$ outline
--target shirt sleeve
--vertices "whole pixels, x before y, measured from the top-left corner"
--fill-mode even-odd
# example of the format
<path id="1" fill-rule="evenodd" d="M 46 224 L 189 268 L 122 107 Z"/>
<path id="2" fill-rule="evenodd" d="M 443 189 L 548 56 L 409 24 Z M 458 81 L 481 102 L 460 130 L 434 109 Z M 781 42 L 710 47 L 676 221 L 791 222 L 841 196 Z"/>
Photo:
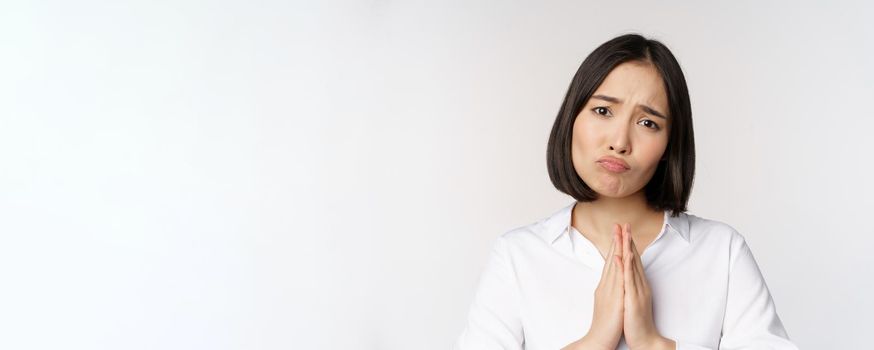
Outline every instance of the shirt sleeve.
<path id="1" fill-rule="evenodd" d="M 499 237 L 495 242 L 485 267 L 479 278 L 473 301 L 470 306 L 465 328 L 452 347 L 455 350 L 487 350 L 491 349 L 512 350 L 523 350 L 524 336 L 519 313 L 520 303 L 520 295 L 516 278 L 508 253 L 507 244 L 504 237 Z"/>
<path id="2" fill-rule="evenodd" d="M 774 302 L 762 274 L 752 253 L 744 238 L 737 233 L 738 243 L 732 244 L 738 246 L 732 253 L 732 260 L 729 275 L 727 303 L 723 323 L 722 332 L 718 349 L 723 350 L 764 349 L 798 350 L 798 348 L 789 338 L 783 324 L 777 314 Z M 704 350 L 709 348 L 677 341 L 677 350 Z"/>

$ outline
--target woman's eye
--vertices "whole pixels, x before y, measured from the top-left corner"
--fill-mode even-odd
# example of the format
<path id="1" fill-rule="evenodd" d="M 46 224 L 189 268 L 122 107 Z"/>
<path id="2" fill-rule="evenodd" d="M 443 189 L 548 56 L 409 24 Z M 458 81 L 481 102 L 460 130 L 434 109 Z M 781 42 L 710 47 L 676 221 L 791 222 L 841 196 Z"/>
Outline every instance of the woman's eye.
<path id="1" fill-rule="evenodd" d="M 654 122 L 650 120 L 646 119 L 641 121 L 641 122 L 645 124 L 645 125 L 643 125 L 647 127 L 655 130 L 659 130 L 660 127 Z M 646 125 L 646 124 L 648 123 L 648 125 Z"/>
<path id="2" fill-rule="evenodd" d="M 606 115 L 609 111 L 607 108 L 603 107 L 596 107 L 592 109 L 596 114 L 602 115 Z"/>

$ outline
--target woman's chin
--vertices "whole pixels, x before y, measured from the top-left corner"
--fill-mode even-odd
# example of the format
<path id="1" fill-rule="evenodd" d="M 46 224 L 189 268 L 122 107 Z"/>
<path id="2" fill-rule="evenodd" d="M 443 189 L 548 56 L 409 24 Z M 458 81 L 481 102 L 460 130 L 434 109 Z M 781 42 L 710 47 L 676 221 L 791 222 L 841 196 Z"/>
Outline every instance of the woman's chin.
<path id="1" fill-rule="evenodd" d="M 608 197 L 621 197 L 623 187 L 620 180 L 617 176 L 605 175 L 600 175 L 596 187 L 592 189 L 594 190 L 600 195 Z"/>
<path id="2" fill-rule="evenodd" d="M 601 179 L 603 180 L 597 184 L 599 185 L 592 189 L 602 197 L 617 198 L 622 198 L 627 196 L 631 193 L 626 193 L 625 188 L 622 183 L 615 178 L 610 179 Z"/>

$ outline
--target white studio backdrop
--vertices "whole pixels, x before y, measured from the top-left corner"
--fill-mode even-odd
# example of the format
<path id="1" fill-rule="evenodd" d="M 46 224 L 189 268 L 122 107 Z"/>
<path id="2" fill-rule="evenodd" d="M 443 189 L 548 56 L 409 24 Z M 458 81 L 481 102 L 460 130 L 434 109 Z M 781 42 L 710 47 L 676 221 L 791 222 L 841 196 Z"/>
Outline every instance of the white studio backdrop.
<path id="1" fill-rule="evenodd" d="M 690 213 L 730 224 L 746 237 L 765 276 L 790 337 L 805 349 L 865 348 L 872 307 L 872 178 L 874 70 L 874 5 L 862 2 L 671 2 L 361 1 L 357 2 L 217 1 L 1 1 L 0 9 L 0 349 L 446 349 L 462 329 L 477 280 L 494 239 L 506 231 L 541 219 L 572 200 L 551 187 L 545 168 L 545 144 L 560 103 L 579 64 L 597 45 L 619 34 L 635 32 L 663 41 L 679 59 L 690 87 L 698 160 Z"/>

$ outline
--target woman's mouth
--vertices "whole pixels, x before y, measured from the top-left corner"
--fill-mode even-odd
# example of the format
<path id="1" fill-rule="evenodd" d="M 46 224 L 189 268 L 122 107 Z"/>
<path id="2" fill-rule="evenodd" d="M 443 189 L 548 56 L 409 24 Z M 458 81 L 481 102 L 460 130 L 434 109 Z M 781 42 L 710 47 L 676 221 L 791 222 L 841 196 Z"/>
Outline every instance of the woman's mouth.
<path id="1" fill-rule="evenodd" d="M 626 166 L 616 161 L 608 159 L 603 159 L 598 161 L 598 164 L 602 166 L 605 169 L 611 172 L 616 173 L 621 173 L 630 170 Z"/>

